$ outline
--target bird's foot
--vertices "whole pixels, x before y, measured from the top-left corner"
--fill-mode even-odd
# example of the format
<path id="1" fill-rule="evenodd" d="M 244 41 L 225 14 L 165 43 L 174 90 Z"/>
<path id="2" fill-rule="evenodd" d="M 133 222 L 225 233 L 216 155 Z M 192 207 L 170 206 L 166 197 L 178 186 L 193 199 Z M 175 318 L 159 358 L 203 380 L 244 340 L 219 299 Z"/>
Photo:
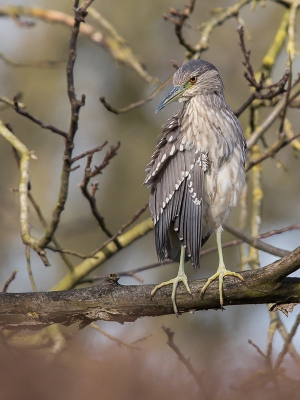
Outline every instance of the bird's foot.
<path id="1" fill-rule="evenodd" d="M 203 287 L 201 291 L 200 295 L 202 298 L 207 288 L 212 282 L 218 278 L 219 280 L 219 286 L 220 302 L 221 308 L 223 311 L 223 281 L 225 276 L 233 276 L 241 280 L 242 281 L 244 280 L 242 276 L 239 274 L 235 272 L 230 271 L 226 269 L 224 264 L 220 264 L 218 268 L 217 272 L 207 280 L 206 284 Z"/>
<path id="2" fill-rule="evenodd" d="M 173 285 L 171 298 L 172 300 L 174 312 L 177 318 L 178 316 L 178 311 L 175 298 L 176 296 L 176 290 L 179 283 L 180 282 L 182 282 L 185 286 L 188 293 L 192 296 L 192 294 L 188 284 L 187 277 L 185 273 L 178 273 L 178 275 L 174 278 L 168 281 L 162 283 L 156 286 L 155 287 L 151 292 L 151 297 L 153 297 L 157 290 L 163 287 L 171 284 Z"/>

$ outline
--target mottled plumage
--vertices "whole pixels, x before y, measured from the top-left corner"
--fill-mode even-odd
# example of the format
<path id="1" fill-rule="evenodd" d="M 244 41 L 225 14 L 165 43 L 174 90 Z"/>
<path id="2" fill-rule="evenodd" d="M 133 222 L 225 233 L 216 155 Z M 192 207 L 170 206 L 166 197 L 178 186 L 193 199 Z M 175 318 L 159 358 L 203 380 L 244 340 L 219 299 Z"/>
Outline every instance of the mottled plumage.
<path id="1" fill-rule="evenodd" d="M 149 204 L 155 227 L 156 248 L 159 260 L 163 262 L 166 257 L 178 262 L 182 243 L 185 249 L 185 259 L 190 258 L 195 268 L 199 268 L 201 247 L 214 231 L 221 227 L 223 221 L 228 215 L 231 207 L 236 205 L 244 184 L 244 171 L 246 144 L 239 122 L 225 101 L 222 82 L 217 70 L 213 65 L 202 60 L 194 60 L 181 67 L 174 75 L 174 87 L 158 108 L 162 108 L 171 101 L 177 100 L 184 103 L 180 111 L 167 121 L 163 127 L 162 136 L 157 145 L 151 161 L 146 168 L 147 176 L 145 182 L 151 190 Z"/>

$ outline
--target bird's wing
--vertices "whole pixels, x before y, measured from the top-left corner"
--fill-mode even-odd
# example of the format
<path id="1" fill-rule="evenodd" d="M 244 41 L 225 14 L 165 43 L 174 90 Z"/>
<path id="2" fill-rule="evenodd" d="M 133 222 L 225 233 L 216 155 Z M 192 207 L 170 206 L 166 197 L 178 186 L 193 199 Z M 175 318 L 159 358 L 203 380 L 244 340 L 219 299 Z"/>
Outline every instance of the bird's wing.
<path id="1" fill-rule="evenodd" d="M 177 126 L 174 130 L 167 130 L 159 142 L 151 162 L 146 169 L 148 173 L 145 182 L 151 189 L 150 199 L 149 204 L 155 226 L 156 246 L 158 257 L 162 262 L 167 256 L 173 259 L 172 252 L 172 247 L 169 230 L 173 228 L 176 231 L 181 242 L 186 248 L 186 253 L 191 260 L 195 268 L 198 268 L 200 264 L 200 255 L 202 235 L 202 198 L 204 173 L 207 168 L 207 156 L 196 149 L 195 145 L 186 149 L 181 144 L 181 135 Z"/>
<path id="2" fill-rule="evenodd" d="M 150 163 L 146 166 L 146 178 L 144 182 L 150 189 L 155 182 L 156 182 L 158 174 L 164 166 L 167 159 L 175 153 L 175 145 L 178 140 L 180 134 L 179 129 L 178 118 L 178 114 L 176 114 L 171 118 L 163 125 L 162 130 L 162 135 L 161 139 L 157 143 L 155 152 L 152 156 Z"/>

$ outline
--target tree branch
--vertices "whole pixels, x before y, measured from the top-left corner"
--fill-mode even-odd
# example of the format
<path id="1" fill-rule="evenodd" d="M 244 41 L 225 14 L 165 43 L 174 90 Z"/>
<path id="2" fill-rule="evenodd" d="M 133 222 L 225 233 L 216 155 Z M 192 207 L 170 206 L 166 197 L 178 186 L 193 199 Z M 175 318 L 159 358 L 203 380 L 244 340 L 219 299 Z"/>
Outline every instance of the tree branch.
<path id="1" fill-rule="evenodd" d="M 18 101 L 18 99 L 16 95 L 13 100 L 14 108 L 16 112 L 25 117 L 29 119 L 40 126 L 40 127 L 44 129 L 49 130 L 65 138 L 66 140 L 67 136 L 67 133 L 59 129 L 51 124 L 48 124 L 40 120 L 32 115 L 26 111 L 23 110 Z"/>
<path id="2" fill-rule="evenodd" d="M 108 279 L 98 286 L 82 289 L 55 292 L 25 293 L 8 293 L 0 294 L 0 325 L 8 329 L 19 328 L 39 329 L 54 323 L 70 325 L 80 321 L 80 329 L 97 320 L 115 321 L 121 323 L 134 321 L 141 317 L 166 315 L 174 313 L 171 297 L 172 288 L 169 286 L 161 288 L 152 299 L 150 294 L 155 285 L 123 286 L 117 283 L 117 275 L 112 275 Z M 224 281 L 224 305 L 282 303 L 298 303 L 300 299 L 300 278 L 287 278 L 285 277 L 300 268 L 300 246 L 289 255 L 263 268 L 242 272 L 244 283 L 230 277 Z M 207 309 L 220 309 L 218 282 L 212 283 L 202 299 L 200 293 L 206 279 L 189 282 L 193 296 L 190 296 L 182 285 L 177 288 L 176 299 L 178 308 L 181 313 Z"/>
<path id="3" fill-rule="evenodd" d="M 126 42 L 121 41 L 110 33 L 104 35 L 100 30 L 89 24 L 85 23 L 81 28 L 81 34 L 86 36 L 93 42 L 98 45 L 99 45 L 109 52 L 112 57 L 120 63 L 132 69 L 144 80 L 149 84 L 155 83 L 159 83 L 158 79 L 152 76 L 146 71 L 145 67 L 139 59 L 139 57 L 134 54 Z M 20 18 L 22 16 L 33 18 L 50 23 L 54 23 L 71 27 L 73 27 L 74 20 L 73 16 L 54 10 L 49 10 L 36 7 L 8 6 L 0 7 L 0 17 Z"/>

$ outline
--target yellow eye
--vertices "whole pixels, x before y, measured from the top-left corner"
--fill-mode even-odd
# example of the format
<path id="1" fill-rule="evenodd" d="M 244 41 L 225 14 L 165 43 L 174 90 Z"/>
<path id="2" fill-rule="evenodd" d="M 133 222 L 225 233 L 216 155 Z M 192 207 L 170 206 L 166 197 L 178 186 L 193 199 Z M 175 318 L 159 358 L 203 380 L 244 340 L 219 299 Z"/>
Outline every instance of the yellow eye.
<path id="1" fill-rule="evenodd" d="M 189 81 L 191 84 L 195 84 L 197 81 L 197 76 L 192 76 L 194 77 L 191 77 Z"/>

